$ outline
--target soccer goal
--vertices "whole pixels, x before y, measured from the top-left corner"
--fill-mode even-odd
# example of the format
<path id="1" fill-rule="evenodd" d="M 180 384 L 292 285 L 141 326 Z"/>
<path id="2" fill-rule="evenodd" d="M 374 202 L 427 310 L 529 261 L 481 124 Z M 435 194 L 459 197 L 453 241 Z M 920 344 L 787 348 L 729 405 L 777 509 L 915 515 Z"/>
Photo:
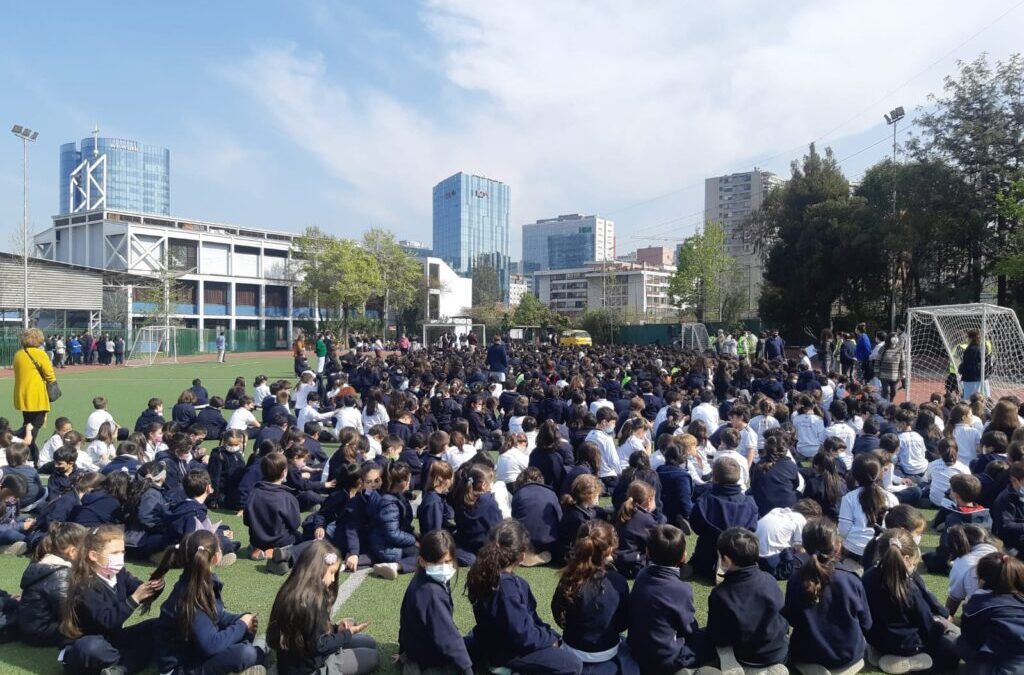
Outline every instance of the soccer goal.
<path id="1" fill-rule="evenodd" d="M 126 364 L 130 366 L 147 366 L 157 364 L 177 364 L 177 326 L 151 326 L 137 329 L 127 359 Z"/>
<path id="2" fill-rule="evenodd" d="M 468 346 L 466 338 L 471 332 L 475 334 L 477 341 L 477 347 L 486 348 L 486 328 L 484 324 L 472 323 L 429 323 L 423 325 L 423 347 L 428 348 L 438 348 L 442 346 L 443 341 L 450 340 L 448 348 L 464 348 Z M 452 338 L 458 338 L 458 343 Z"/>
<path id="3" fill-rule="evenodd" d="M 702 352 L 709 348 L 709 336 L 705 324 L 701 323 L 683 323 L 681 326 L 680 346 L 684 349 L 689 349 Z"/>
<path id="4" fill-rule="evenodd" d="M 915 308 L 909 309 L 905 349 L 908 358 L 907 369 L 908 376 L 907 391 L 908 400 L 923 401 L 933 392 L 964 392 L 958 372 L 963 353 L 968 344 L 967 331 L 978 330 L 986 357 L 982 361 L 983 390 L 992 401 L 1007 395 L 1024 396 L 1024 333 L 1015 312 L 1011 309 L 989 304 L 980 303 Z"/>

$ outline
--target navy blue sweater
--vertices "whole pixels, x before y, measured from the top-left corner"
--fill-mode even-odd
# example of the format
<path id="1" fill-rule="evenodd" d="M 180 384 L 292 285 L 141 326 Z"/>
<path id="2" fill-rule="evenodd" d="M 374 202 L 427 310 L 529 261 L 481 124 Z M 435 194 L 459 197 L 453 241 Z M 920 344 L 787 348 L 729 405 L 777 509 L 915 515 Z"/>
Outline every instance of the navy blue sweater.
<path id="1" fill-rule="evenodd" d="M 238 510 L 244 506 L 239 490 L 241 482 L 246 472 L 245 460 L 242 451 L 234 452 L 218 447 L 211 452 L 208 468 L 213 492 L 210 497 L 211 504 L 219 508 Z"/>
<path id="2" fill-rule="evenodd" d="M 168 522 L 169 530 L 173 531 L 176 537 L 180 540 L 197 529 L 197 521 L 202 524 L 209 519 L 208 510 L 205 504 L 192 499 L 187 499 L 172 506 L 168 514 Z M 228 528 L 223 524 L 218 528 L 219 532 Z"/>
<path id="3" fill-rule="evenodd" d="M 464 675 L 473 675 L 472 663 L 461 634 L 453 619 L 453 604 L 450 587 L 430 578 L 423 570 L 419 570 L 412 579 L 405 593 L 401 608 L 398 640 L 399 652 L 422 669 L 452 667 Z"/>
<path id="4" fill-rule="evenodd" d="M 716 647 L 732 646 L 736 657 L 742 664 L 757 666 L 785 663 L 788 649 L 788 624 L 781 614 L 784 598 L 777 582 L 772 576 L 753 565 L 748 567 L 733 569 L 726 573 L 722 582 L 711 591 L 708 603 L 708 637 Z"/>
<path id="5" fill-rule="evenodd" d="M 871 435 L 863 434 L 856 437 L 852 452 L 854 456 L 872 451 L 878 448 L 880 444 L 880 437 L 877 435 Z"/>
<path id="6" fill-rule="evenodd" d="M 207 439 L 214 440 L 220 440 L 227 427 L 227 421 L 224 417 L 220 409 L 209 407 L 199 411 L 196 417 L 196 422 L 204 425 L 207 431 Z"/>
<path id="7" fill-rule="evenodd" d="M 214 574 L 213 583 L 215 600 L 213 617 L 200 610 L 195 611 L 190 628 L 188 640 L 183 640 L 178 627 L 178 614 L 181 595 L 185 593 L 189 580 L 188 572 L 182 574 L 163 603 L 157 621 L 157 638 L 154 642 L 158 649 L 157 665 L 160 672 L 167 672 L 180 668 L 185 672 L 193 672 L 214 656 L 243 641 L 249 631 L 241 619 L 241 615 L 226 612 L 221 596 L 223 582 Z"/>
<path id="8" fill-rule="evenodd" d="M 257 459 L 245 467 L 238 484 L 238 498 L 242 509 L 246 506 L 251 496 L 256 484 L 262 480 L 262 470 L 260 461 Z"/>
<path id="9" fill-rule="evenodd" d="M 788 581 L 782 614 L 794 629 L 790 639 L 790 657 L 795 662 L 818 664 L 832 669 L 852 663 L 863 658 L 866 645 L 865 635 L 873 623 L 862 582 L 854 572 L 837 564 L 829 582 L 824 588 L 820 601 L 812 605 L 806 598 L 800 576 L 800 569 L 795 570 Z"/>
<path id="10" fill-rule="evenodd" d="M 421 480 L 423 462 L 420 456 L 415 449 L 407 446 L 402 449 L 398 461 L 402 462 L 408 465 L 410 469 L 410 489 L 421 489 Z"/>
<path id="11" fill-rule="evenodd" d="M 170 507 L 165 490 L 155 487 L 150 487 L 140 496 L 134 513 L 129 514 L 126 529 L 126 543 L 136 542 L 141 540 L 145 534 L 154 534 L 168 531 Z"/>
<path id="12" fill-rule="evenodd" d="M 455 538 L 457 546 L 464 551 L 476 554 L 486 541 L 487 536 L 492 527 L 503 520 L 501 512 L 493 495 L 489 493 L 483 493 L 471 507 L 467 507 L 459 501 L 454 505 L 456 526 Z"/>
<path id="13" fill-rule="evenodd" d="M 262 481 L 257 483 L 246 507 L 243 520 L 249 529 L 251 546 L 262 549 L 274 548 L 293 544 L 298 540 L 301 515 L 298 501 L 290 488 L 284 485 Z"/>
<path id="14" fill-rule="evenodd" d="M 582 475 L 587 474 L 595 475 L 592 471 L 590 466 L 586 464 L 582 464 L 571 468 L 567 471 L 562 483 L 558 488 L 560 495 L 571 494 L 571 487 L 576 478 Z"/>
<path id="15" fill-rule="evenodd" d="M 397 563 L 402 557 L 402 549 L 416 545 L 416 538 L 413 533 L 413 513 L 411 505 L 403 495 L 385 493 L 380 495 L 369 514 L 370 520 L 368 539 L 370 556 L 376 563 Z"/>
<path id="16" fill-rule="evenodd" d="M 150 425 L 157 423 L 164 425 L 165 421 L 163 415 L 158 413 L 154 410 L 146 409 L 138 417 L 134 427 L 134 432 L 146 433 Z"/>
<path id="17" fill-rule="evenodd" d="M 758 510 L 753 498 L 743 494 L 739 485 L 716 485 L 698 499 L 692 512 L 690 522 L 694 532 L 698 535 L 697 543 L 690 562 L 695 572 L 705 578 L 714 579 L 717 562 L 717 540 L 720 533 L 731 527 L 743 527 L 753 531 L 757 530 Z"/>
<path id="18" fill-rule="evenodd" d="M 172 409 L 172 420 L 180 425 L 182 425 L 187 428 L 197 421 L 197 413 L 195 407 L 189 403 L 177 403 Z"/>
<path id="19" fill-rule="evenodd" d="M 574 649 L 586 652 L 601 652 L 618 646 L 621 634 L 627 629 L 629 618 L 629 587 L 625 578 L 614 571 L 602 571 L 589 581 L 583 584 L 573 602 L 567 602 L 561 593 L 556 590 L 551 601 L 551 611 L 557 623 L 563 630 L 563 642 Z"/>
<path id="20" fill-rule="evenodd" d="M 629 598 L 628 644 L 632 655 L 641 666 L 642 672 L 654 675 L 671 675 L 684 668 L 696 667 L 704 650 L 702 643 L 704 638 L 696 620 L 692 587 L 680 579 L 678 567 L 650 565 L 639 573 Z"/>
<path id="21" fill-rule="evenodd" d="M 585 507 L 577 505 L 565 507 L 558 529 L 558 543 L 553 554 L 556 563 L 561 563 L 567 558 L 581 526 L 586 522 L 595 519 L 610 520 L 609 514 L 602 507 Z"/>
<path id="22" fill-rule="evenodd" d="M 782 507 L 791 508 L 801 496 L 798 491 L 799 485 L 799 475 L 798 468 L 791 458 L 785 457 L 777 462 L 767 469 L 760 463 L 751 468 L 750 475 L 751 484 L 748 494 L 753 497 L 758 508 L 759 513 L 762 517 L 774 508 Z"/>
<path id="23" fill-rule="evenodd" d="M 56 499 L 49 502 L 36 513 L 37 519 L 32 528 L 34 533 L 40 533 L 40 537 L 47 532 L 50 523 L 67 522 L 71 519 L 73 513 L 82 506 L 78 495 L 73 489 L 61 495 Z"/>
<path id="24" fill-rule="evenodd" d="M 948 616 L 948 612 L 926 588 L 923 579 L 915 573 L 910 579 L 908 585 L 909 607 L 903 607 L 882 584 L 881 567 L 872 567 L 864 572 L 863 583 L 872 619 L 872 625 L 867 634 L 868 643 L 884 654 L 901 655 L 912 655 L 925 651 L 934 616 Z"/>
<path id="25" fill-rule="evenodd" d="M 996 594 L 983 590 L 972 595 L 963 609 L 961 625 L 962 633 L 957 644 L 957 650 L 962 658 L 970 665 L 989 664 L 1006 668 L 1003 672 L 1014 672 L 1008 666 L 1021 667 L 1024 656 L 1024 600 L 1012 594 Z"/>
<path id="26" fill-rule="evenodd" d="M 115 472 L 122 471 L 129 474 L 133 479 L 142 463 L 135 457 L 131 455 L 117 455 L 109 463 L 100 469 L 100 473 L 104 475 L 108 475 Z"/>
<path id="27" fill-rule="evenodd" d="M 88 528 L 97 527 L 101 525 L 123 523 L 124 519 L 121 503 L 113 496 L 102 489 L 98 489 L 82 497 L 80 508 L 73 515 L 73 521 Z"/>
<path id="28" fill-rule="evenodd" d="M 635 578 L 638 573 L 647 563 L 647 544 L 650 529 L 656 525 L 664 522 L 664 517 L 659 518 L 655 515 L 640 507 L 636 507 L 633 516 L 626 523 L 616 522 L 615 525 L 619 540 L 619 547 L 615 557 L 615 565 L 617 570 L 628 578 Z"/>
<path id="29" fill-rule="evenodd" d="M 656 470 L 661 484 L 662 506 L 665 516 L 669 523 L 675 523 L 679 517 L 689 519 L 693 508 L 693 483 L 692 478 L 683 466 L 677 465 L 664 464 Z"/>
<path id="30" fill-rule="evenodd" d="M 116 585 L 112 588 L 99 578 L 92 578 L 76 609 L 79 630 L 83 636 L 88 635 L 104 636 L 116 643 L 116 639 L 123 625 L 139 605 L 130 597 L 142 582 L 123 568 L 116 576 Z"/>
<path id="31" fill-rule="evenodd" d="M 566 473 L 566 468 L 564 459 L 559 449 L 544 449 L 536 448 L 530 453 L 528 465 L 539 469 L 544 477 L 544 483 L 549 487 L 555 489 L 561 489 Z"/>
<path id="32" fill-rule="evenodd" d="M 529 535 L 534 551 L 551 551 L 558 540 L 559 523 L 562 517 L 562 510 L 556 494 L 549 486 L 539 483 L 526 483 L 514 493 L 511 502 L 512 517 L 524 525 Z"/>
<path id="33" fill-rule="evenodd" d="M 1012 487 L 1008 486 L 996 499 L 991 508 L 993 534 L 1001 538 L 1007 548 L 1024 549 L 1024 502 Z"/>
<path id="34" fill-rule="evenodd" d="M 23 477 L 27 484 L 27 492 L 18 500 L 19 508 L 24 508 L 29 506 L 40 500 L 43 496 L 44 488 L 38 472 L 32 465 L 22 465 L 16 467 L 8 466 L 3 469 L 5 472 L 19 475 Z"/>
<path id="35" fill-rule="evenodd" d="M 421 502 L 417 510 L 417 517 L 421 536 L 434 530 L 445 529 L 454 532 L 455 526 L 455 517 L 454 510 L 441 494 L 431 491 L 422 493 Z"/>
<path id="36" fill-rule="evenodd" d="M 514 574 L 502 572 L 495 592 L 488 598 L 473 605 L 473 611 L 476 622 L 473 634 L 475 652 L 485 657 L 489 665 L 502 666 L 515 658 L 554 646 L 559 640 L 558 634 L 542 621 L 536 611 L 537 604 L 527 582 Z"/>
<path id="37" fill-rule="evenodd" d="M 346 557 L 353 555 L 368 554 L 369 550 L 368 542 L 370 521 L 370 514 L 376 509 L 375 505 L 381 496 L 374 490 L 363 490 L 350 499 L 346 501 L 336 521 L 336 528 L 332 541 Z"/>

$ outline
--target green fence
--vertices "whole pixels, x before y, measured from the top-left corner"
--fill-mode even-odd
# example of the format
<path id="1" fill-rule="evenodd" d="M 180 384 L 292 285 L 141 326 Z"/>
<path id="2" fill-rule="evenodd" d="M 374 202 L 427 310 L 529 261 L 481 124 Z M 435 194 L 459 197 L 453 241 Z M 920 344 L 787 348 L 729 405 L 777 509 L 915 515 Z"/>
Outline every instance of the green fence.
<path id="1" fill-rule="evenodd" d="M 287 336 L 282 335 L 278 330 L 249 328 L 237 330 L 223 330 L 229 351 L 236 353 L 269 351 L 289 348 Z M 175 346 L 179 357 L 215 352 L 218 329 L 200 329 L 178 327 L 175 332 Z M 0 329 L 0 366 L 5 367 L 12 365 L 14 355 L 20 347 L 21 328 L 4 327 Z M 43 330 L 46 336 L 61 335 L 66 343 L 73 336 L 79 336 L 85 333 L 87 329 L 81 328 L 68 328 L 66 329 Z M 101 332 L 113 338 L 121 337 L 125 339 L 126 347 L 126 357 L 132 346 L 132 336 L 127 329 L 107 329 Z"/>

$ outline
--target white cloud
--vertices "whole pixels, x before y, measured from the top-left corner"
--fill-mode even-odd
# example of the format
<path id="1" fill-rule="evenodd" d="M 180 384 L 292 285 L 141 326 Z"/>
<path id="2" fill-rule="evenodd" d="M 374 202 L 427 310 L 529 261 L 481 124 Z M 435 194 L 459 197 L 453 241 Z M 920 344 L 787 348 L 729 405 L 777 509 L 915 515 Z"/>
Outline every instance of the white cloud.
<path id="1" fill-rule="evenodd" d="M 625 3 L 608 1 L 481 3 L 470 0 L 432 0 L 421 10 L 421 20 L 437 43 L 445 99 L 440 109 L 424 109 L 422 103 L 339 81 L 320 53 L 293 48 L 263 47 L 227 75 L 272 114 L 286 135 L 312 155 L 336 181 L 360 227 L 381 223 L 410 238 L 429 239 L 431 186 L 457 169 L 487 175 L 509 183 L 513 196 L 513 258 L 518 258 L 518 225 L 540 217 L 644 200 L 726 170 L 744 170 L 754 157 L 783 153 L 787 161 L 799 146 L 845 122 L 826 141 L 877 126 L 881 112 L 898 103 L 911 107 L 941 86 L 941 77 L 953 70 L 953 57 L 972 58 L 984 48 L 998 58 L 1012 51 L 1023 15 L 1013 14 L 947 58 L 941 58 L 1010 5 L 1005 2 L 885 2 L 873 0 L 840 3 L 754 4 Z M 620 236 L 645 223 L 620 223 Z M 682 215 L 668 212 L 659 221 Z"/>

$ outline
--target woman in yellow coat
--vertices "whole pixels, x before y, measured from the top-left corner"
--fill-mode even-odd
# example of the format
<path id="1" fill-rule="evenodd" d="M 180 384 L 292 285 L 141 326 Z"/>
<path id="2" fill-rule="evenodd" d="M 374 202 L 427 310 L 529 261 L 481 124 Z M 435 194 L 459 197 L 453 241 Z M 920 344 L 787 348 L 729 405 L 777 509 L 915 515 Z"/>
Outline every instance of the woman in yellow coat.
<path id="1" fill-rule="evenodd" d="M 23 331 L 21 338 L 22 349 L 18 350 L 13 359 L 14 376 L 14 386 L 13 403 L 16 410 L 22 411 L 25 428 L 32 424 L 32 438 L 36 438 L 45 424 L 50 405 L 46 384 L 57 380 L 51 363 L 44 350 L 40 348 L 44 341 L 44 335 L 37 327 Z M 30 445 L 33 462 L 38 459 L 38 449 L 34 440 Z"/>

